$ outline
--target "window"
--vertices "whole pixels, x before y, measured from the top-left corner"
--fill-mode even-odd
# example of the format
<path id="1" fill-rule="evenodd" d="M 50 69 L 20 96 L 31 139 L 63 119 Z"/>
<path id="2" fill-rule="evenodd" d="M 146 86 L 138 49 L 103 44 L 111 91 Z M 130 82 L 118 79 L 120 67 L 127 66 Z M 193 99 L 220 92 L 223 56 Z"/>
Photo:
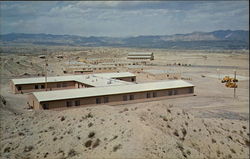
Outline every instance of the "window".
<path id="1" fill-rule="evenodd" d="M 67 87 L 67 83 L 63 83 L 62 86 L 63 87 Z"/>
<path id="2" fill-rule="evenodd" d="M 135 80 L 134 78 L 131 79 L 133 83 Z"/>
<path id="3" fill-rule="evenodd" d="M 109 101 L 109 97 L 104 97 L 104 103 L 108 103 Z"/>
<path id="4" fill-rule="evenodd" d="M 43 103 L 45 104 L 42 104 L 43 109 L 49 109 L 49 104 L 47 103 Z"/>
<path id="5" fill-rule="evenodd" d="M 151 93 L 148 92 L 147 94 L 147 98 L 151 98 Z"/>
<path id="6" fill-rule="evenodd" d="M 193 88 L 189 88 L 189 93 L 193 93 Z"/>
<path id="7" fill-rule="evenodd" d="M 129 95 L 129 99 L 132 100 L 134 100 L 134 95 Z"/>
<path id="8" fill-rule="evenodd" d="M 60 88 L 61 87 L 61 83 L 57 83 L 57 88 Z"/>
<path id="9" fill-rule="evenodd" d="M 76 100 L 75 102 L 75 106 L 79 106 L 80 104 L 80 100 Z"/>
<path id="10" fill-rule="evenodd" d="M 172 94 L 177 95 L 178 93 L 178 91 L 177 90 L 173 90 L 174 93 Z"/>
<path id="11" fill-rule="evenodd" d="M 100 104 L 101 103 L 101 99 L 100 98 L 96 98 L 96 104 Z"/>
<path id="12" fill-rule="evenodd" d="M 66 104 L 67 107 L 71 107 L 72 105 L 72 101 L 67 101 Z"/>
<path id="13" fill-rule="evenodd" d="M 45 87 L 45 85 L 41 85 L 41 89 L 44 89 Z"/>
<path id="14" fill-rule="evenodd" d="M 23 87 L 19 86 L 17 87 L 18 91 L 22 90 L 22 88 Z"/>
<path id="15" fill-rule="evenodd" d="M 153 97 L 157 97 L 157 92 L 153 92 Z"/>
<path id="16" fill-rule="evenodd" d="M 128 99 L 127 100 L 127 95 L 123 95 L 123 101 L 127 101 Z"/>
<path id="17" fill-rule="evenodd" d="M 172 96 L 172 90 L 168 90 L 168 96 Z"/>
<path id="18" fill-rule="evenodd" d="M 35 85 L 35 89 L 38 89 L 38 85 Z"/>

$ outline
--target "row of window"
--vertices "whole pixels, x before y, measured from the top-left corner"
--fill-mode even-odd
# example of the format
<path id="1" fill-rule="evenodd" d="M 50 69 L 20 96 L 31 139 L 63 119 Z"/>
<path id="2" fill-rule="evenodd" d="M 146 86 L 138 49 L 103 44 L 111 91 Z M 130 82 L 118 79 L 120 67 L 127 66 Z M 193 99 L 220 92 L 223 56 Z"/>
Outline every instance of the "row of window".
<path id="1" fill-rule="evenodd" d="M 102 98 L 98 97 L 100 98 L 96 98 L 96 104 L 98 104 L 102 103 Z M 104 103 L 108 103 L 109 101 L 109 97 L 103 97 L 103 101 Z"/>
<path id="2" fill-rule="evenodd" d="M 67 83 L 57 83 L 57 88 L 66 87 L 67 87 Z"/>
<path id="3" fill-rule="evenodd" d="M 80 106 L 80 100 L 76 100 L 74 101 L 66 101 L 66 105 L 67 107 L 76 106 Z M 104 98 L 99 97 L 97 98 L 96 99 L 96 104 L 107 103 L 109 102 L 109 97 L 102 97 Z M 123 101 L 133 100 L 135 99 L 134 95 L 123 95 Z M 149 92 L 147 93 L 146 94 L 146 98 L 157 97 L 157 92 Z M 176 89 L 172 90 L 168 90 L 167 93 L 168 96 L 176 95 L 178 94 L 178 90 L 174 90 Z M 43 104 L 43 109 L 49 109 L 49 107 L 48 103 L 44 103 L 46 104 Z M 193 93 L 193 88 L 189 88 L 189 93 Z"/>
<path id="4" fill-rule="evenodd" d="M 102 68 L 84 68 L 81 70 L 103 70 L 101 69 L 105 70 L 109 70 L 116 69 L 116 67 L 104 68 L 106 67 Z"/>
<path id="5" fill-rule="evenodd" d="M 57 83 L 57 88 L 66 87 L 67 87 L 67 83 Z M 39 84 L 35 85 L 35 89 L 44 89 L 45 87 L 45 85 L 44 84 L 38 85 Z"/>
<path id="6" fill-rule="evenodd" d="M 45 85 L 43 84 L 39 85 L 35 85 L 35 89 L 44 89 L 45 87 Z"/>
<path id="7" fill-rule="evenodd" d="M 66 101 L 66 105 L 67 107 L 76 106 L 80 106 L 80 100 L 76 100 L 74 101 Z"/>

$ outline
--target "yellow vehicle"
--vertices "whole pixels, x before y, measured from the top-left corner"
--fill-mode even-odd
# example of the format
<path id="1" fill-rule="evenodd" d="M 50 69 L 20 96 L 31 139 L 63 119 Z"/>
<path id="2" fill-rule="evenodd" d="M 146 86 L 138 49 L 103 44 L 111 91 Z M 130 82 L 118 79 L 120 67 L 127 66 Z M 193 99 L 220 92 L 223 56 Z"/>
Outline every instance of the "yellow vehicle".
<path id="1" fill-rule="evenodd" d="M 236 83 L 232 82 L 228 82 L 224 85 L 227 87 L 232 88 L 237 88 L 238 87 Z"/>
<path id="2" fill-rule="evenodd" d="M 234 78 L 230 78 L 229 76 L 225 76 L 222 80 L 221 82 L 223 83 L 228 82 L 238 82 L 238 79 Z"/>

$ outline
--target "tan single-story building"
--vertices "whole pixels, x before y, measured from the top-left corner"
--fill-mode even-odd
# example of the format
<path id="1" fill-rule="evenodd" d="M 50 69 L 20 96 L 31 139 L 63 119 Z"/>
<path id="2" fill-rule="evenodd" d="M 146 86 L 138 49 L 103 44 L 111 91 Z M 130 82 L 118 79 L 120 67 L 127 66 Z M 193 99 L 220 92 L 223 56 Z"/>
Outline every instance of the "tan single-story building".
<path id="1" fill-rule="evenodd" d="M 84 74 L 93 73 L 108 72 L 113 72 L 117 70 L 117 67 L 113 66 L 99 66 L 101 65 L 94 66 L 96 65 L 92 65 L 90 66 L 74 66 L 68 67 L 65 69 L 63 70 L 67 72 L 67 73 L 76 74 Z"/>
<path id="2" fill-rule="evenodd" d="M 105 73 L 86 75 L 79 75 L 63 76 L 47 77 L 47 91 L 71 89 L 79 88 L 94 87 L 118 85 L 124 85 L 133 84 L 130 82 L 135 82 L 137 77 L 133 74 L 128 72 L 120 72 L 118 73 Z M 12 79 L 10 82 L 10 87 L 13 93 L 27 93 L 32 92 L 45 91 L 45 77 L 33 77 L 35 78 L 30 78 Z"/>
<path id="3" fill-rule="evenodd" d="M 112 105 L 119 104 L 131 103 L 140 101 L 150 101 L 165 98 L 185 96 L 193 95 L 194 91 L 194 85 L 191 84 L 182 80 L 175 80 L 173 81 L 165 81 L 145 83 L 138 84 L 122 85 L 115 85 L 107 87 L 96 87 L 81 89 L 73 89 L 63 90 L 44 92 L 35 92 L 30 94 L 28 101 L 29 106 L 35 109 L 50 109 L 83 106 L 101 104 L 108 104 Z"/>
<path id="4" fill-rule="evenodd" d="M 128 53 L 127 59 L 134 59 L 149 60 L 154 60 L 154 56 L 152 52 L 132 52 Z"/>

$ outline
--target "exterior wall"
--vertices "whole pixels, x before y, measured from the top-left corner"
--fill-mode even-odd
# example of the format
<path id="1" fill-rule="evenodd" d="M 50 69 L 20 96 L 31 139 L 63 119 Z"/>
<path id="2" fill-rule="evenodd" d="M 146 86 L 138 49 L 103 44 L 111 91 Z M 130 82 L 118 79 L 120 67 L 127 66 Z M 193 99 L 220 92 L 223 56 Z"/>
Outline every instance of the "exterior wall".
<path id="1" fill-rule="evenodd" d="M 150 60 L 154 60 L 154 57 L 138 57 L 128 56 L 127 59 L 139 59 Z"/>
<path id="2" fill-rule="evenodd" d="M 118 68 L 114 67 L 92 67 L 88 68 L 67 68 L 65 71 L 69 72 L 67 73 L 80 74 L 86 74 L 94 72 L 97 73 L 102 72 L 100 73 L 105 72 L 112 72 L 116 70 Z"/>
<path id="3" fill-rule="evenodd" d="M 116 79 L 129 82 L 136 82 L 136 76 L 132 76 L 134 77 L 126 77 L 114 78 L 115 79 Z"/>
<path id="4" fill-rule="evenodd" d="M 36 109 L 42 109 L 41 105 L 40 104 L 36 98 L 33 94 L 29 94 L 28 99 L 28 103 L 31 108 Z"/>
<path id="5" fill-rule="evenodd" d="M 41 104 L 39 108 L 36 103 L 35 101 L 35 105 L 34 109 L 41 108 L 43 104 L 48 104 L 49 108 L 50 109 L 67 107 L 66 102 L 68 101 L 72 101 L 72 106 L 70 107 L 78 107 L 76 106 L 75 105 L 75 101 L 79 100 L 80 102 L 80 106 L 99 105 L 97 104 L 96 103 L 96 98 L 99 98 L 100 100 L 100 104 L 108 104 L 110 105 L 121 104 L 132 103 L 140 101 L 142 102 L 145 101 L 149 101 L 162 99 L 167 98 L 189 95 L 193 95 L 193 93 L 194 87 L 188 87 L 184 88 L 179 88 L 168 90 L 167 89 L 163 90 L 153 91 L 143 92 L 124 94 L 111 95 L 105 96 L 95 97 L 82 98 L 76 99 L 62 100 L 45 102 L 41 102 Z M 129 96 L 132 95 L 134 96 L 134 100 L 129 100 Z M 126 101 L 123 100 L 123 96 L 126 95 L 128 100 Z M 104 98 L 107 97 L 109 101 L 106 103 L 104 102 Z M 147 93 L 150 93 L 150 98 L 147 98 Z M 156 97 L 153 97 L 154 92 L 157 94 Z M 174 91 L 175 91 L 179 92 L 175 95 L 174 96 Z M 173 95 L 170 96 L 169 93 L 171 91 Z M 32 100 L 35 98 L 29 98 Z M 33 103 L 33 101 L 29 102 L 32 103 Z M 189 90 L 191 89 L 192 91 Z"/>
<path id="6" fill-rule="evenodd" d="M 40 86 L 43 85 L 45 86 L 45 83 L 37 83 L 35 84 L 30 84 L 18 85 L 14 85 L 14 87 L 12 83 L 12 89 L 14 93 L 27 93 L 32 92 L 45 91 L 45 88 L 40 88 L 42 87 Z M 53 82 L 47 83 L 47 90 L 49 91 L 54 90 L 71 89 L 76 88 L 75 85 L 76 82 L 74 81 L 67 81 L 65 82 Z M 38 85 L 39 87 L 39 89 L 35 89 L 35 85 Z M 62 87 L 57 87 L 57 84 L 60 84 L 61 86 Z M 19 85 L 21 88 L 21 90 L 18 90 Z M 63 84 L 66 84 L 65 88 L 64 86 L 63 88 Z"/>

